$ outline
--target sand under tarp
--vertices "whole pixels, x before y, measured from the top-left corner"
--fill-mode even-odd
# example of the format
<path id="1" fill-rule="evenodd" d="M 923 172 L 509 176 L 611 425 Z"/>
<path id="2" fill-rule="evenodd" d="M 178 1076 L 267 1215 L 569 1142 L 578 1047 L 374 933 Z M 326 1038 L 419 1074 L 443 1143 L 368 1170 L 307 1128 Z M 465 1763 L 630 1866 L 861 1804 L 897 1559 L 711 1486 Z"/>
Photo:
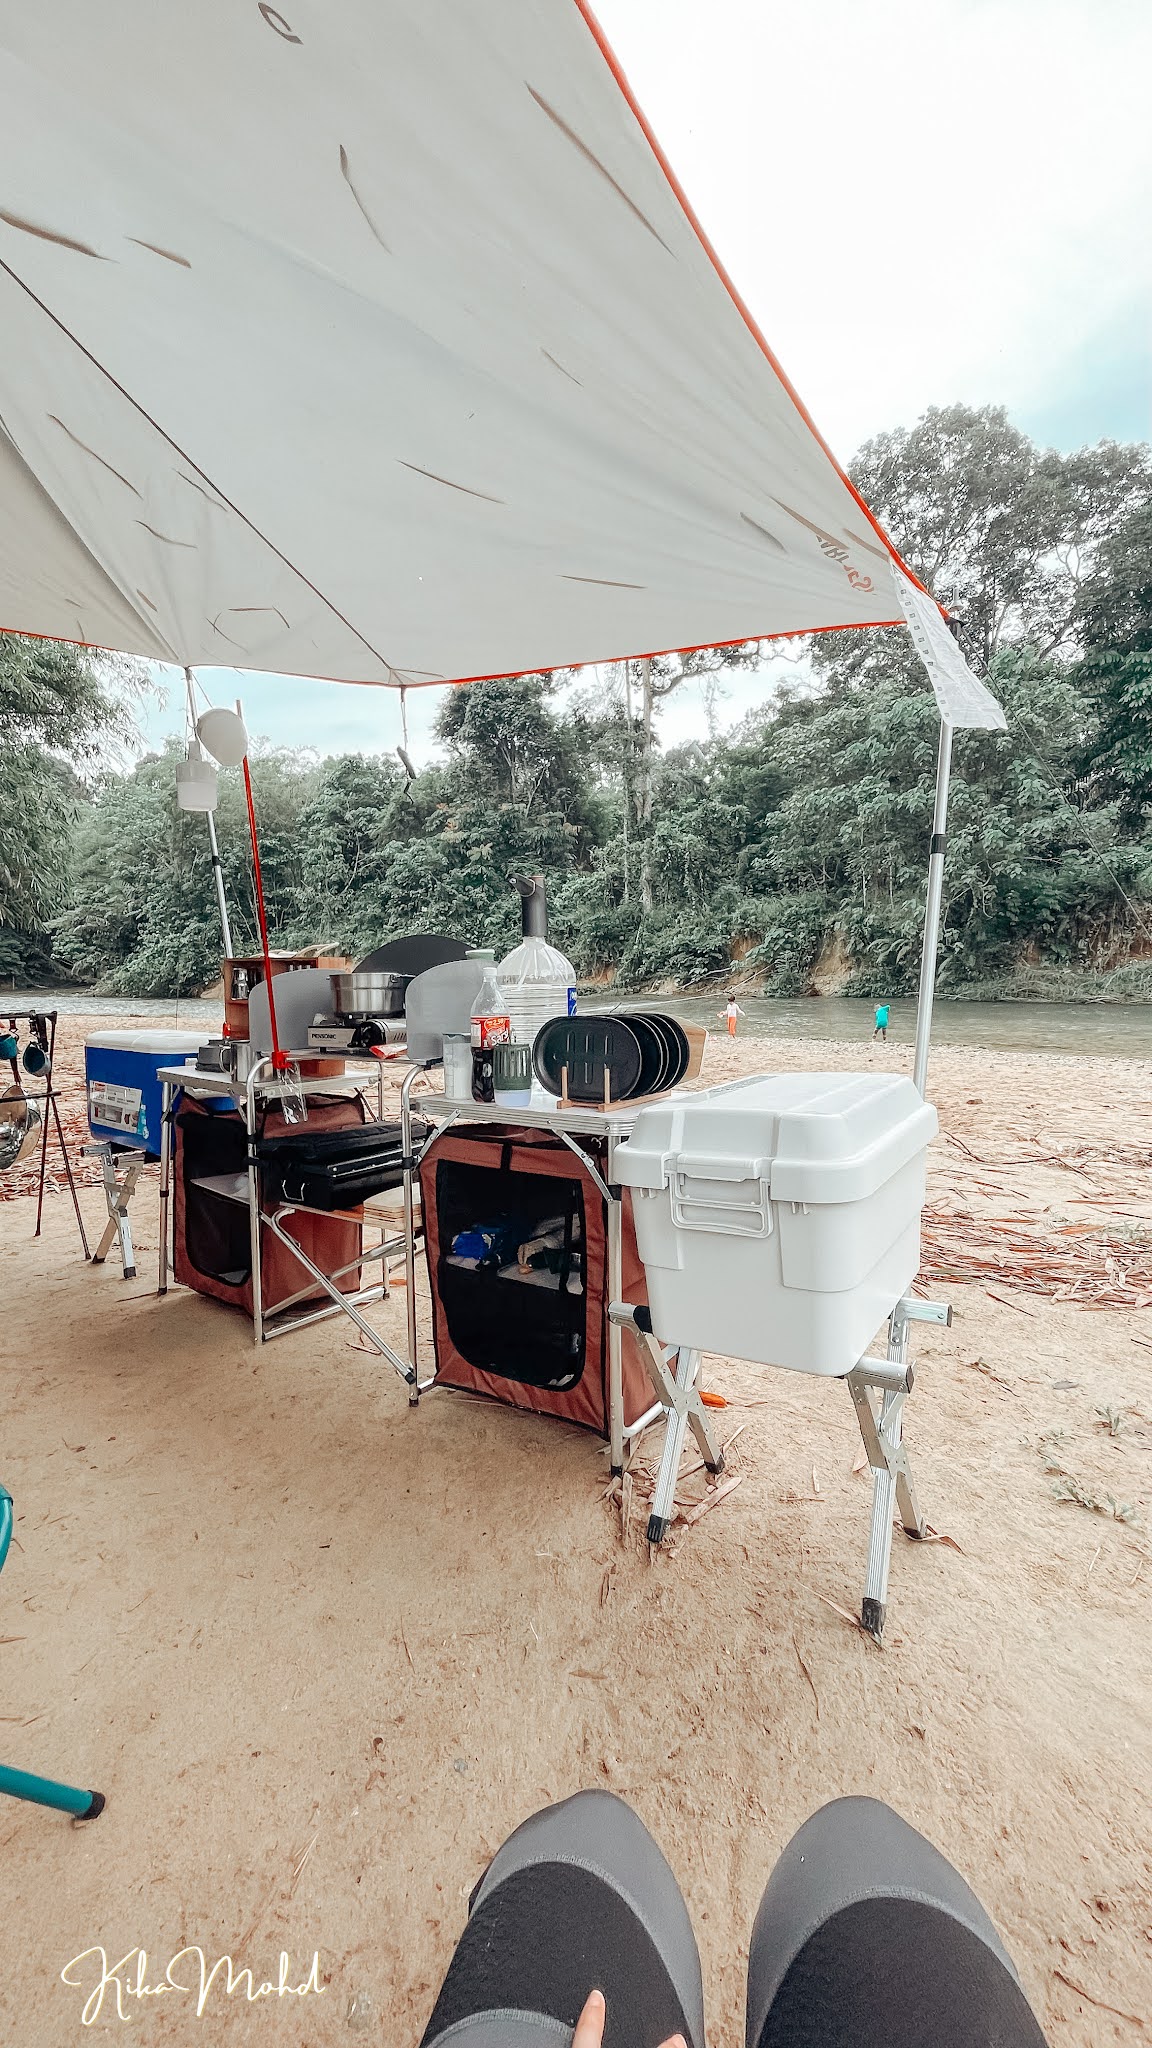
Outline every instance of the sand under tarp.
<path id="1" fill-rule="evenodd" d="M 214 1992 L 203 2021 L 174 1994 L 134 2014 L 140 2042 L 416 2043 L 481 1867 L 510 1827 L 541 1802 L 596 1783 L 628 1795 L 670 1855 L 695 1915 L 715 2048 L 742 2041 L 740 1949 L 771 1863 L 797 1824 L 820 1802 L 848 1790 L 884 1795 L 952 1856 L 996 1918 L 1054 2045 L 1105 2048 L 1141 2037 L 1106 2006 L 1140 2017 L 1152 2009 L 1148 1842 L 1152 1839 L 1152 1559 L 1152 1309 L 1091 1311 L 992 1282 L 952 1287 L 954 1329 L 919 1333 L 909 1436 L 928 1518 L 961 1547 L 895 1545 L 887 1648 L 878 1651 L 824 1602 L 855 1608 L 862 1582 L 868 1502 L 851 1405 L 841 1388 L 716 1361 L 705 1377 L 734 1404 L 717 1417 L 742 1485 L 650 1565 L 637 1528 L 625 1547 L 600 1445 L 571 1429 L 441 1394 L 410 1415 L 403 1390 L 342 1321 L 255 1350 L 242 1319 L 186 1292 L 154 1298 L 155 1207 L 147 1191 L 136 1202 L 139 1279 L 81 1265 L 66 1196 L 54 1196 L 39 1246 L 25 1198 L 0 1207 L 6 1481 L 17 1500 L 17 1539 L 0 1583 L 0 1754 L 104 1789 L 108 1811 L 86 1832 L 31 1806 L 0 1805 L 0 2005 L 7 2037 L 31 2048 L 78 2040 L 82 1992 L 59 1983 L 60 1968 L 87 1946 L 148 1949 L 150 1982 L 184 1943 L 275 1979 L 281 1948 L 303 1975 L 318 1948 L 325 1994 L 254 2009 Z M 1141 1140 L 1152 1079 L 1142 1064 L 944 1050 L 934 1056 L 934 1092 L 951 1138 L 933 1148 L 931 1201 L 944 1208 L 978 1179 L 1048 1219 L 1142 1229 L 1138 1174 L 1051 1164 L 1068 1133 L 1104 1154 Z M 906 1064 L 907 1049 L 742 1042 L 710 1048 L 708 1078 L 758 1066 Z M 1137 1524 L 1056 1500 L 1050 1462 L 1097 1499 L 1135 1507 Z M 102 1201 L 90 1188 L 81 1197 L 95 1227 Z"/>

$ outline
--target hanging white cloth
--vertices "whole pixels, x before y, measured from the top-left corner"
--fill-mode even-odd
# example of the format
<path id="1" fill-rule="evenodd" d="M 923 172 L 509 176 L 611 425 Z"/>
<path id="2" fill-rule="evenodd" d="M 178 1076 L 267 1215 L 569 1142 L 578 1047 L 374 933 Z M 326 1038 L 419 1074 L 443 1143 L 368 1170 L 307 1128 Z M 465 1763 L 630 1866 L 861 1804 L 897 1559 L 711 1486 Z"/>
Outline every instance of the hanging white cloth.
<path id="1" fill-rule="evenodd" d="M 914 644 L 932 684 L 941 718 L 952 727 L 1006 731 L 1006 721 L 1002 708 L 986 685 L 976 676 L 944 620 L 936 603 L 894 563 L 892 575 L 899 606 L 903 610 Z"/>

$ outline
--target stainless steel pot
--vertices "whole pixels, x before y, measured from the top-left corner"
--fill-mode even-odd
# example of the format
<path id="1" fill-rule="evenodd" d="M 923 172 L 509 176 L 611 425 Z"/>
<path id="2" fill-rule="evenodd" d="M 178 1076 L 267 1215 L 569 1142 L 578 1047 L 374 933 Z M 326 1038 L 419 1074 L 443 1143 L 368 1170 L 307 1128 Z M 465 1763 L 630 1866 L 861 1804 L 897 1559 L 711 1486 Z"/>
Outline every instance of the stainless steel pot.
<path id="1" fill-rule="evenodd" d="M 412 976 L 393 972 L 351 973 L 331 974 L 334 1013 L 352 1019 L 399 1016 L 403 1014 L 405 994 Z"/>
<path id="2" fill-rule="evenodd" d="M 19 1087 L 10 1087 L 0 1098 L 0 1173 L 20 1162 L 35 1146 L 41 1121 L 41 1111 L 37 1104 L 28 1100 Z"/>

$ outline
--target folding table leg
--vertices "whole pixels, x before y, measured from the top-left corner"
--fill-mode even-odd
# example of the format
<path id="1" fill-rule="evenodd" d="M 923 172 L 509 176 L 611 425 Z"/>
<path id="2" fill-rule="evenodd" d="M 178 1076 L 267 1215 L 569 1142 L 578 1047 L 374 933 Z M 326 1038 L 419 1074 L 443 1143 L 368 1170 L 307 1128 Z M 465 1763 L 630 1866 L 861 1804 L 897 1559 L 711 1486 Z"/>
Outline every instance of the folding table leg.
<path id="1" fill-rule="evenodd" d="M 707 1470 L 714 1475 L 724 1470 L 724 1454 L 716 1447 L 707 1418 L 696 1387 L 700 1366 L 700 1356 L 697 1352 L 697 1368 L 693 1383 L 692 1397 L 688 1410 L 688 1422 L 691 1429 L 700 1455 Z"/>
<path id="2" fill-rule="evenodd" d="M 699 1351 L 683 1347 L 678 1351 L 675 1377 L 670 1373 L 656 1339 L 649 1336 L 647 1341 L 652 1360 L 650 1370 L 667 1408 L 667 1425 L 647 1532 L 648 1543 L 662 1543 L 673 1513 L 676 1486 L 686 1431 L 691 1428 L 706 1469 L 714 1474 L 723 1469 L 723 1457 L 714 1444 L 696 1389 L 702 1359 Z"/>
<path id="3" fill-rule="evenodd" d="M 98 1156 L 100 1161 L 102 1185 L 108 1216 L 108 1221 L 92 1258 L 94 1264 L 103 1263 L 118 1233 L 119 1220 L 116 1208 L 118 1192 L 109 1147 L 102 1141 L 97 1144 L 81 1146 L 82 1153 Z"/>
<path id="4" fill-rule="evenodd" d="M 890 1319 L 886 1360 L 865 1358 L 847 1376 L 874 1482 L 874 1490 L 865 1591 L 861 1612 L 862 1626 L 880 1641 L 885 1621 L 894 1514 L 897 1509 L 905 1532 L 913 1539 L 923 1538 L 926 1528 L 914 1486 L 903 1441 L 903 1407 L 914 1378 L 907 1362 L 909 1324 L 913 1319 L 948 1324 L 952 1313 L 946 1305 L 907 1300 L 899 1302 Z"/>
<path id="5" fill-rule="evenodd" d="M 662 1542 L 672 1515 L 676 1485 L 687 1426 L 687 1415 L 683 1408 L 668 1411 L 663 1445 L 647 1531 L 647 1542 L 657 1545 Z M 681 1352 L 681 1363 L 690 1354 Z"/>
<path id="6" fill-rule="evenodd" d="M 130 1280 L 136 1276 L 130 1221 L 126 1206 L 118 1212 L 117 1223 L 123 1269 L 123 1277 Z"/>
<path id="7" fill-rule="evenodd" d="M 119 1219 L 114 1213 L 110 1217 L 96 1249 L 92 1255 L 92 1264 L 99 1264 L 104 1263 L 113 1242 L 118 1237 Z"/>
<path id="8" fill-rule="evenodd" d="M 172 1152 L 173 1086 L 167 1079 L 162 1084 L 161 1101 L 162 1105 L 161 1122 L 158 1279 L 157 1293 L 162 1296 L 167 1292 L 169 1253 L 169 1216 Z"/>
<path id="9" fill-rule="evenodd" d="M 92 1255 L 91 1263 L 99 1264 L 104 1262 L 113 1240 L 117 1234 L 117 1226 L 116 1219 L 111 1219 L 105 1229 L 96 1250 Z"/>
<path id="10" fill-rule="evenodd" d="M 610 1323 L 618 1329 L 626 1326 L 635 1330 L 643 1342 L 645 1360 L 652 1384 L 666 1416 L 666 1428 L 647 1533 L 650 1545 L 662 1542 L 672 1516 L 678 1474 L 686 1432 L 690 1427 L 706 1469 L 714 1475 L 724 1470 L 723 1454 L 715 1445 L 698 1390 L 701 1352 L 685 1347 L 662 1347 L 652 1332 L 649 1308 L 612 1300 L 609 1306 Z M 677 1361 L 675 1374 L 668 1368 L 674 1354 Z"/>
<path id="11" fill-rule="evenodd" d="M 124 1279 L 133 1279 L 136 1274 L 128 1205 L 135 1190 L 140 1171 L 140 1164 L 134 1161 L 125 1172 L 123 1181 L 117 1181 L 116 1165 L 107 1142 L 101 1141 L 81 1148 L 87 1154 L 100 1156 L 102 1183 L 109 1219 L 92 1259 L 93 1264 L 103 1263 L 114 1241 L 118 1239 Z"/>
<path id="12" fill-rule="evenodd" d="M 416 1287 L 415 1232 L 415 1164 L 413 1151 L 411 1097 L 413 1084 L 423 1069 L 414 1066 L 405 1078 L 401 1092 L 401 1129 L 402 1137 L 407 1347 L 409 1406 L 417 1407 L 420 1397 Z M 383 1118 L 383 1071 L 381 1067 L 380 1086 L 380 1113 Z"/>
<path id="13" fill-rule="evenodd" d="M 622 1331 L 618 1324 L 610 1320 L 607 1336 L 608 1348 L 608 1371 L 610 1466 L 613 1477 L 623 1472 L 625 1435 L 624 1422 Z M 622 1285 L 622 1202 L 614 1197 L 607 1204 L 606 1230 L 609 1292 L 611 1301 L 617 1299 Z"/>
<path id="14" fill-rule="evenodd" d="M 128 1208 L 129 1203 L 135 1191 L 141 1170 L 141 1164 L 137 1161 L 130 1165 L 119 1188 L 117 1207 L 118 1231 L 120 1242 L 124 1279 L 136 1277 L 135 1259 Z"/>
<path id="15" fill-rule="evenodd" d="M 305 1253 L 300 1245 L 282 1228 L 282 1219 L 292 1214 L 292 1205 L 287 1204 L 264 1217 L 265 1225 L 324 1290 L 395 1370 L 400 1378 L 411 1388 L 415 1370 L 407 1360 L 401 1357 L 367 1321 L 348 1297 L 334 1285 L 333 1280 Z"/>

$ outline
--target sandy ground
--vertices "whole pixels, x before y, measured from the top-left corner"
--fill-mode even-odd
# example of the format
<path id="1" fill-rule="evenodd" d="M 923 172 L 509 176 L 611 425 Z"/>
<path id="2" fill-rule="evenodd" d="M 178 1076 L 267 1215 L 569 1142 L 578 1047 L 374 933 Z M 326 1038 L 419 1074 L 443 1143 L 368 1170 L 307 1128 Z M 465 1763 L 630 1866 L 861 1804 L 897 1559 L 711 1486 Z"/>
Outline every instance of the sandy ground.
<path id="1" fill-rule="evenodd" d="M 1136 2043 L 1152 2029 L 1152 1559 L 1152 1307 L 1083 1307 L 1099 1294 L 1147 1300 L 1151 1068 L 1131 1062 L 947 1051 L 936 1056 L 932 1083 L 947 1135 L 932 1149 L 932 1260 L 944 1271 L 974 1238 L 1005 1246 L 1002 1271 L 949 1285 L 954 1327 L 920 1332 L 907 1433 L 926 1513 L 948 1543 L 895 1545 L 887 1645 L 880 1651 L 835 1610 L 858 1607 L 870 1494 L 844 1389 L 715 1359 L 705 1377 L 732 1405 L 717 1418 L 741 1484 L 652 1563 L 636 1526 L 624 1541 L 602 1447 L 577 1431 L 442 1393 L 410 1413 L 403 1388 L 340 1321 L 255 1349 L 243 1320 L 183 1290 L 155 1297 L 156 1210 L 147 1188 L 136 1201 L 139 1279 L 82 1265 L 67 1194 L 52 1193 L 40 1242 L 26 1196 L 0 1207 L 5 1429 L 1 1473 L 17 1500 L 17 1535 L 0 1587 L 0 1713 L 7 1759 L 104 1789 L 108 1811 L 89 1829 L 10 1801 L 0 1811 L 0 2010 L 11 2042 L 43 2048 L 119 2031 L 112 1993 L 87 2037 L 80 2016 L 99 1964 L 59 1971 L 84 1949 L 148 1950 L 147 1984 L 188 1944 L 275 1981 L 282 1948 L 298 1983 L 318 1950 L 321 1993 L 248 2004 L 217 1985 L 199 2022 L 190 1996 L 127 1997 L 136 2042 L 417 2043 L 481 1867 L 512 1825 L 541 1803 L 594 1783 L 627 1795 L 675 1865 L 700 1937 L 713 2048 L 742 2040 L 742 1948 L 769 1869 L 793 1830 L 819 1803 L 847 1791 L 883 1795 L 952 1857 L 996 1919 L 1052 2043 L 1068 2048 Z M 907 1066 L 906 1047 L 712 1046 L 704 1079 L 761 1066 Z M 379 1311 L 381 1327 L 400 1334 L 401 1294 Z M 83 1212 L 98 1235 L 103 1202 L 86 1188 Z"/>

